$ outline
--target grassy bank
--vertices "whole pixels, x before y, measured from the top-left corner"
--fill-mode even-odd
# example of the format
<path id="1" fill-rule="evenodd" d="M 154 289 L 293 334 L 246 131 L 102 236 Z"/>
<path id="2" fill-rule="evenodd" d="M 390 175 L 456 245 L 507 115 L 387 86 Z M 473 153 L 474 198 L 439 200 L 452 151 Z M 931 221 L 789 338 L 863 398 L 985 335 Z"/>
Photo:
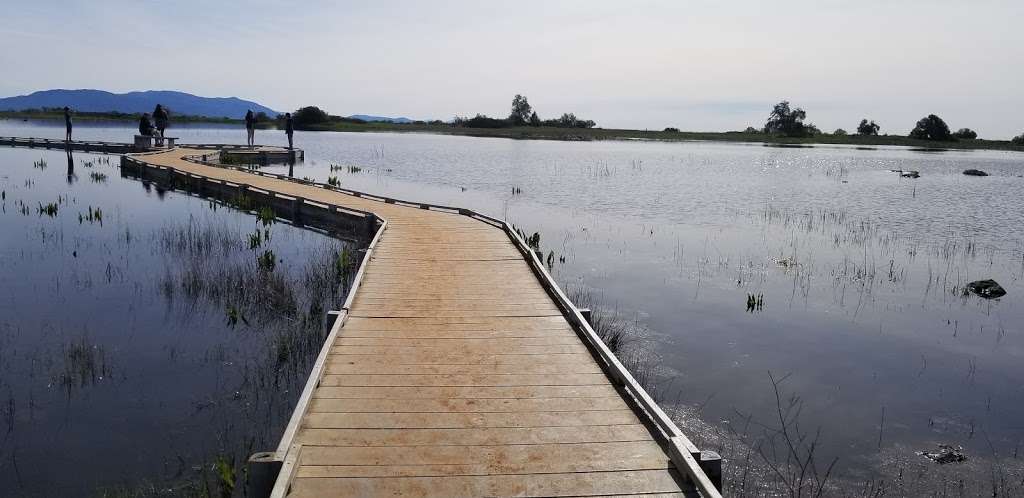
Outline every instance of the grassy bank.
<path id="1" fill-rule="evenodd" d="M 1016 145 L 1007 140 L 990 140 L 978 139 L 943 142 L 913 139 L 905 136 L 893 135 L 872 136 L 820 134 L 810 137 L 789 137 L 762 133 L 732 132 L 704 132 L 637 130 L 622 129 L 534 127 L 528 126 L 500 128 L 476 128 L 460 127 L 447 124 L 369 122 L 365 123 L 334 122 L 318 125 L 296 126 L 296 129 L 308 131 L 359 132 L 396 132 L 425 133 L 517 139 L 576 141 L 617 140 L 694 141 L 742 142 L 773 144 L 783 146 L 842 145 L 860 147 L 893 146 L 933 149 L 974 149 L 1024 151 L 1024 146 Z M 137 122 L 141 114 L 79 112 L 73 115 L 76 120 L 86 121 Z M 0 119 L 63 120 L 63 114 L 56 112 L 22 111 L 0 111 Z M 171 123 L 243 124 L 242 119 L 216 118 L 174 115 Z M 277 129 L 279 124 L 274 120 L 257 122 L 258 129 Z"/>
<path id="2" fill-rule="evenodd" d="M 789 137 L 760 133 L 732 132 L 672 132 L 647 130 L 562 128 L 544 127 L 471 128 L 431 124 L 401 124 L 378 122 L 365 124 L 347 123 L 334 123 L 305 127 L 309 131 L 373 132 L 414 132 L 502 138 L 577 141 L 610 140 L 702 141 L 745 142 L 776 144 L 783 146 L 808 146 L 816 144 L 830 144 L 863 147 L 886 146 L 901 146 L 934 149 L 979 149 L 1024 151 L 1024 146 L 1013 145 L 1009 140 L 984 140 L 980 139 L 943 142 L 913 139 L 897 135 L 873 136 L 820 134 L 812 137 Z"/>

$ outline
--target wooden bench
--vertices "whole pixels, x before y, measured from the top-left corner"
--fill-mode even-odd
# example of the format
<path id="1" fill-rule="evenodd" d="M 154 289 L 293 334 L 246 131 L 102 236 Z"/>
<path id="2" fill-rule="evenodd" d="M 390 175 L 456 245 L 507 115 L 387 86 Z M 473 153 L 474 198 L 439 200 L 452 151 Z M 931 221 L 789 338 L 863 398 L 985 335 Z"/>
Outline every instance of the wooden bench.
<path id="1" fill-rule="evenodd" d="M 162 137 L 158 135 L 149 136 L 143 135 L 134 135 L 134 148 L 138 150 L 146 150 L 154 148 L 174 148 L 177 137 Z"/>

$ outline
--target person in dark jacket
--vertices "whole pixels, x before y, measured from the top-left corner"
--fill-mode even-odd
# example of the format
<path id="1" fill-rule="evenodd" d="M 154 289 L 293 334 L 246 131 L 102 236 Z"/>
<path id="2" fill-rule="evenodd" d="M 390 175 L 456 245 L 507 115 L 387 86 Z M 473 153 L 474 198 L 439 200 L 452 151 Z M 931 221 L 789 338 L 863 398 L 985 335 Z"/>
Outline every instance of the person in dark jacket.
<path id="1" fill-rule="evenodd" d="M 66 127 L 66 141 L 70 142 L 72 139 L 72 118 L 70 108 L 66 106 L 63 108 Z"/>
<path id="2" fill-rule="evenodd" d="M 151 121 L 149 113 L 144 113 L 140 119 L 139 126 L 139 131 L 140 135 L 145 136 L 153 136 L 154 128 Z"/>
<path id="3" fill-rule="evenodd" d="M 155 127 L 161 137 L 165 137 L 165 130 L 168 126 L 169 122 L 169 115 L 165 108 L 163 108 L 161 104 L 157 104 L 152 116 L 155 122 Z"/>
<path id="4" fill-rule="evenodd" d="M 289 149 L 293 149 L 293 136 L 294 130 L 293 119 L 290 113 L 285 113 L 285 132 L 287 136 Z"/>
<path id="5" fill-rule="evenodd" d="M 256 119 L 254 115 L 250 108 L 247 112 L 245 116 L 245 122 L 247 134 L 247 145 L 251 147 L 254 146 L 254 131 Z"/>

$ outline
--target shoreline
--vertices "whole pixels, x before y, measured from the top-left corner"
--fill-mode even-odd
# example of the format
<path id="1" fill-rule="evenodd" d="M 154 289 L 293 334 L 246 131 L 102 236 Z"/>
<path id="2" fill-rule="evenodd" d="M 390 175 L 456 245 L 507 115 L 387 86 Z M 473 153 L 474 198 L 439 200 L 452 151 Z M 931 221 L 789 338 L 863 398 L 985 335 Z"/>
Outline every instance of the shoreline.
<path id="1" fill-rule="evenodd" d="M 297 131 L 324 132 L 371 132 L 420 133 L 520 140 L 576 141 L 581 142 L 608 140 L 675 142 L 703 141 L 708 142 L 761 144 L 771 147 L 790 147 L 794 148 L 838 145 L 870 150 L 880 146 L 906 147 L 926 151 L 965 150 L 994 150 L 1024 152 L 1024 145 L 1016 145 L 1008 140 L 993 140 L 977 139 L 942 142 L 914 139 L 899 135 L 866 136 L 821 134 L 811 137 L 790 137 L 734 131 L 724 132 L 656 131 L 650 130 L 562 128 L 544 127 L 470 128 L 431 124 L 402 124 L 383 122 L 369 122 L 364 124 L 341 123 L 296 127 Z M 29 121 L 62 121 L 63 115 L 0 111 L 0 120 Z M 135 123 L 139 116 L 121 115 L 98 114 L 76 114 L 75 119 L 87 122 Z M 173 119 L 180 123 L 242 125 L 241 119 L 180 116 Z M 267 130 L 279 129 L 275 121 L 257 123 L 256 129 Z"/>

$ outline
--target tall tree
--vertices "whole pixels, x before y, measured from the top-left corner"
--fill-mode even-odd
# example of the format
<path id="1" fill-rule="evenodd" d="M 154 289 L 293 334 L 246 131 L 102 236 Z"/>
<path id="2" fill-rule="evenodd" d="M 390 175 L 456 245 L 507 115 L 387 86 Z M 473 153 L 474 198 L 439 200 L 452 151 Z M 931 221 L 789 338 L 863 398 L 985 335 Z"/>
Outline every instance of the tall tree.
<path id="1" fill-rule="evenodd" d="M 954 140 L 948 126 L 941 118 L 933 114 L 931 114 L 918 121 L 915 127 L 909 134 L 911 138 L 928 140 L 945 141 Z"/>
<path id="2" fill-rule="evenodd" d="M 806 135 L 808 131 L 802 121 L 806 118 L 806 112 L 800 108 L 791 108 L 789 101 L 782 101 L 774 106 L 764 129 L 766 133 L 780 133 L 790 136 L 802 136 Z"/>
<path id="3" fill-rule="evenodd" d="M 532 108 L 528 102 L 527 97 L 517 94 L 512 101 L 512 108 L 509 119 L 514 125 L 519 126 L 526 125 L 529 121 L 533 112 Z"/>
<path id="4" fill-rule="evenodd" d="M 535 111 L 531 113 L 529 120 L 529 125 L 532 126 L 537 127 L 541 126 L 541 121 L 537 113 Z"/>
<path id="5" fill-rule="evenodd" d="M 870 122 L 866 119 L 862 119 L 860 123 L 857 128 L 857 133 L 860 135 L 878 135 L 879 131 L 881 127 L 872 120 Z"/>

